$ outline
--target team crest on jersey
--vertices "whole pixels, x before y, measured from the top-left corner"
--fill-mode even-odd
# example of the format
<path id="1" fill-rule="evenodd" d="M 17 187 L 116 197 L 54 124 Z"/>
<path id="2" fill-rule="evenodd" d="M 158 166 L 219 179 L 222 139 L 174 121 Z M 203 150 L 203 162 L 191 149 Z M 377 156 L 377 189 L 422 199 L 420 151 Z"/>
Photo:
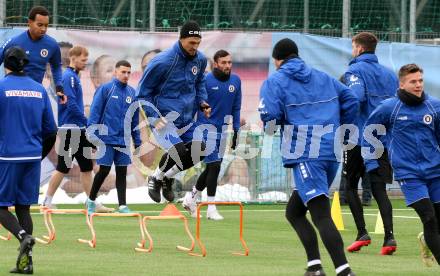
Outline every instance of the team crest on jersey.
<path id="1" fill-rule="evenodd" d="M 131 105 L 132 99 L 129 95 L 126 99 L 126 101 L 129 105 L 130 103 Z"/>
<path id="2" fill-rule="evenodd" d="M 193 66 L 191 70 L 194 76 L 195 75 L 196 75 L 198 71 L 198 70 L 197 66 Z"/>
<path id="3" fill-rule="evenodd" d="M 229 84 L 229 89 L 228 87 L 229 92 L 233 93 L 235 90 L 235 86 L 231 84 L 230 86 Z"/>
<path id="4" fill-rule="evenodd" d="M 423 121 L 425 124 L 431 124 L 432 120 L 432 116 L 430 114 L 426 114 L 425 116 L 424 114 Z"/>
<path id="5" fill-rule="evenodd" d="M 356 82 L 358 79 L 358 77 L 354 75 L 351 75 L 350 78 L 351 83 L 352 82 Z"/>
<path id="6" fill-rule="evenodd" d="M 48 50 L 46 49 L 42 49 L 40 52 L 41 57 L 47 57 L 48 55 Z"/>

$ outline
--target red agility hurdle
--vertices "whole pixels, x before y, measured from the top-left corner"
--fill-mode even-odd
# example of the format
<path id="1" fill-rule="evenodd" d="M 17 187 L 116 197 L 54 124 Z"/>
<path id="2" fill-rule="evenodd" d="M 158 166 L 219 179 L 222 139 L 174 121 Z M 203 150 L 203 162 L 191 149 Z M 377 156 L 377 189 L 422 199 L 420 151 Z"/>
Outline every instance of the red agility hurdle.
<path id="1" fill-rule="evenodd" d="M 201 207 L 206 206 L 210 204 L 219 205 L 238 205 L 240 208 L 240 216 L 239 235 L 241 243 L 244 249 L 244 253 L 236 252 L 231 253 L 234 255 L 247 256 L 249 255 L 249 250 L 243 237 L 243 205 L 239 202 L 203 202 L 198 205 L 197 210 L 196 233 L 196 239 L 198 243 L 201 250 L 201 254 L 200 254 L 192 252 L 187 253 L 193 256 L 205 257 L 207 253 L 206 254 L 206 249 L 200 238 L 200 221 L 201 223 L 200 215 L 200 211 Z"/>
<path id="2" fill-rule="evenodd" d="M 179 211 L 174 204 L 168 204 L 161 213 L 157 216 L 144 216 L 143 221 L 143 228 L 149 242 L 149 246 L 146 250 L 141 244 L 137 244 L 140 246 L 135 250 L 141 252 L 146 252 L 150 253 L 153 249 L 153 240 L 147 229 L 147 221 L 152 220 L 182 220 L 184 225 L 184 229 L 191 241 L 191 245 L 190 248 L 185 247 L 180 245 L 176 246 L 177 249 L 182 251 L 189 252 L 193 250 L 195 246 L 195 241 L 189 229 L 188 224 L 187 218 L 183 215 Z"/>
<path id="3" fill-rule="evenodd" d="M 145 236 L 143 230 L 143 226 L 142 215 L 139 213 L 126 213 L 128 214 L 120 213 L 92 213 L 86 220 L 86 222 L 90 230 L 92 235 L 92 239 L 90 240 L 82 239 L 78 239 L 78 242 L 84 243 L 88 244 L 91 248 L 95 248 L 97 243 L 96 234 L 93 223 L 95 217 L 134 217 L 138 218 L 138 221 L 141 234 L 141 242 L 137 244 L 139 246 L 134 249 L 138 251 L 144 249 L 145 249 Z"/>

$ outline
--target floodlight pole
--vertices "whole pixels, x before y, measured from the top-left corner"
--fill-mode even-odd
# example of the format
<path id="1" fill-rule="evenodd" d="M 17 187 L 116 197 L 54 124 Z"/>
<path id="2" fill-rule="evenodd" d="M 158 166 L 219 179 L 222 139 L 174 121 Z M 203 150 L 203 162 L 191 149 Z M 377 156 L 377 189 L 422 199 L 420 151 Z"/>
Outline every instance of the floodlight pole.
<path id="1" fill-rule="evenodd" d="M 136 0 L 131 0 L 130 5 L 130 27 L 133 31 L 135 29 L 136 17 Z"/>
<path id="2" fill-rule="evenodd" d="M 350 32 L 351 14 L 351 0 L 343 0 L 343 14 L 342 19 L 343 17 L 342 28 L 342 37 L 344 37 L 346 38 L 350 36 Z"/>
<path id="3" fill-rule="evenodd" d="M 57 27 L 58 23 L 58 0 L 53 0 L 53 17 L 52 15 L 53 21 L 52 26 L 55 27 Z"/>
<path id="4" fill-rule="evenodd" d="M 304 27 L 303 31 L 304 33 L 308 33 L 309 31 L 309 5 L 309 0 L 304 0 Z"/>
<path id="5" fill-rule="evenodd" d="M 156 1 L 154 0 L 150 0 L 150 13 L 149 24 L 149 28 L 150 32 L 154 32 L 156 27 Z"/>
<path id="6" fill-rule="evenodd" d="M 219 0 L 214 0 L 214 9 L 213 13 L 214 21 L 214 30 L 217 30 L 218 29 L 219 21 Z"/>
<path id="7" fill-rule="evenodd" d="M 401 0 L 401 38 L 401 42 L 407 42 L 407 34 L 408 30 L 407 28 L 408 24 L 407 9 L 407 0 Z"/>
<path id="8" fill-rule="evenodd" d="M 0 0 L 0 27 L 4 27 L 6 24 L 5 25 L 6 15 L 6 0 Z"/>
<path id="9" fill-rule="evenodd" d="M 410 31 L 409 29 L 410 35 L 410 43 L 415 43 L 416 39 L 416 9 L 417 5 L 416 0 L 410 0 Z"/>

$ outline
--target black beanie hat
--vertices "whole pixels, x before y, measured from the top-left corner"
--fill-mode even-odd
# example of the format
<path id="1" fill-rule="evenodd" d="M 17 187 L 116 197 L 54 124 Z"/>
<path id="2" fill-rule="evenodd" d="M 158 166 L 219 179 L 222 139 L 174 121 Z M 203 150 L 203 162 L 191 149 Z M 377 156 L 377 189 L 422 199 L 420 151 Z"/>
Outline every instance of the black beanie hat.
<path id="1" fill-rule="evenodd" d="M 25 52 L 22 48 L 18 46 L 15 46 L 10 48 L 5 52 L 4 63 L 4 67 L 14 72 L 19 72 L 23 71 L 24 67 L 29 61 L 27 56 Z"/>
<path id="2" fill-rule="evenodd" d="M 286 38 L 284 38 L 276 43 L 273 49 L 272 57 L 275 59 L 280 60 L 284 60 L 291 57 L 298 57 L 298 48 L 296 44 L 293 40 Z"/>
<path id="3" fill-rule="evenodd" d="M 185 22 L 180 31 L 180 38 L 194 37 L 198 37 L 201 38 L 201 31 L 200 27 L 196 21 L 190 20 L 186 22 Z"/>

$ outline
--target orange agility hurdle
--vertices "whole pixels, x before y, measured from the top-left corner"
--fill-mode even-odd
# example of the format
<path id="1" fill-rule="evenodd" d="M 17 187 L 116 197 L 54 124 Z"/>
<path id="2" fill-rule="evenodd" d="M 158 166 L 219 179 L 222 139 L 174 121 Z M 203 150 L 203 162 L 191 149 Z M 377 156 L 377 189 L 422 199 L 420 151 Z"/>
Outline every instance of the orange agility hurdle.
<path id="1" fill-rule="evenodd" d="M 141 234 L 141 242 L 137 244 L 139 246 L 134 249 L 138 251 L 144 249 L 145 243 L 145 236 L 143 230 L 143 224 L 142 215 L 139 213 L 125 213 L 127 214 L 121 213 L 93 213 L 86 219 L 87 225 L 88 225 L 92 235 L 92 239 L 90 240 L 82 239 L 78 239 L 78 242 L 84 243 L 88 244 L 91 248 L 95 248 L 96 246 L 97 241 L 96 236 L 96 232 L 94 228 L 93 221 L 94 217 L 136 217 L 138 218 L 139 226 Z"/>
<path id="2" fill-rule="evenodd" d="M 147 250 L 140 244 L 138 246 L 142 248 L 136 248 L 136 251 L 142 252 L 146 252 L 150 253 L 153 249 L 153 242 L 152 238 L 147 229 L 147 220 L 173 220 L 178 219 L 182 220 L 184 224 L 184 228 L 187 234 L 191 241 L 191 247 L 189 248 L 181 246 L 180 245 L 176 246 L 177 249 L 183 251 L 188 252 L 193 250 L 195 246 L 195 241 L 189 229 L 188 224 L 187 218 L 183 215 L 179 211 L 174 204 L 168 204 L 161 213 L 157 216 L 144 216 L 143 221 L 143 228 L 149 242 L 149 246 Z"/>
<path id="3" fill-rule="evenodd" d="M 249 250 L 243 237 L 243 205 L 239 202 L 203 202 L 198 205 L 197 210 L 196 233 L 196 239 L 198 243 L 201 250 L 201 254 L 200 254 L 192 252 L 187 253 L 193 256 L 205 257 L 206 255 L 206 249 L 200 238 L 200 221 L 201 223 L 200 215 L 200 211 L 201 207 L 206 206 L 210 204 L 219 205 L 238 205 L 240 208 L 240 217 L 239 234 L 240 240 L 244 249 L 244 253 L 235 252 L 231 253 L 234 255 L 247 256 L 249 255 Z"/>
<path id="4" fill-rule="evenodd" d="M 36 240 L 37 241 L 43 244 L 49 244 L 56 239 L 56 230 L 52 220 L 52 214 L 82 214 L 86 215 L 87 211 L 83 209 L 52 209 L 44 208 L 46 209 L 42 209 L 45 225 L 48 232 L 48 234 L 47 235 L 43 235 L 42 238 L 35 238 Z"/>

